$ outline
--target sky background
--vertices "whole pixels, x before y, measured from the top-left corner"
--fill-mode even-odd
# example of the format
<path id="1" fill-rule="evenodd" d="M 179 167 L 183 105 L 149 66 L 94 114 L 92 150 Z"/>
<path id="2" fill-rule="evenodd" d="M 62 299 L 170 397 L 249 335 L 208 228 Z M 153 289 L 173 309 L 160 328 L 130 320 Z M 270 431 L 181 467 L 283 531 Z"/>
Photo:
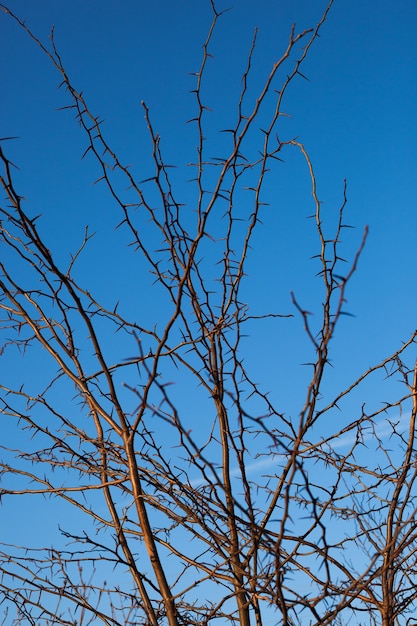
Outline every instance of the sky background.
<path id="1" fill-rule="evenodd" d="M 315 167 L 320 199 L 333 210 L 341 203 L 343 179 L 348 181 L 349 221 L 358 230 L 347 243 L 354 250 L 365 224 L 369 225 L 370 235 L 359 273 L 350 292 L 349 303 L 372 348 L 392 348 L 412 328 L 416 301 L 413 268 L 416 215 L 416 45 L 417 8 L 413 1 L 384 2 L 336 2 L 303 70 L 310 82 L 298 79 L 289 91 L 283 105 L 292 117 L 283 124 L 283 137 L 297 136 L 307 146 Z M 105 119 L 105 133 L 141 179 L 153 174 L 149 156 L 150 144 L 139 101 L 147 102 L 167 161 L 183 165 L 191 161 L 195 142 L 193 127 L 184 123 L 194 115 L 193 76 L 201 61 L 201 47 L 211 18 L 209 2 L 150 3 L 134 2 L 31 2 L 15 0 L 11 7 L 45 42 L 53 24 L 60 53 L 76 87 L 83 91 L 94 113 Z M 58 91 L 59 78 L 43 55 L 14 23 L 2 14 L 1 58 L 3 74 L 1 136 L 19 136 L 18 140 L 6 144 L 9 156 L 20 168 L 18 179 L 33 210 L 48 215 L 43 225 L 56 240 L 64 228 L 69 246 L 79 244 L 80 218 L 87 222 L 102 202 L 100 192 L 90 184 L 96 172 L 93 163 L 79 162 L 86 143 L 70 113 L 54 110 L 69 103 L 64 90 Z M 260 82 L 287 43 L 290 25 L 295 22 L 300 30 L 315 23 L 325 5 L 321 2 L 238 2 L 224 15 L 213 42 L 213 61 L 205 91 L 208 104 L 213 108 L 213 141 L 222 142 L 224 136 L 216 132 L 236 118 L 234 104 L 255 26 L 259 29 L 254 78 Z M 311 209 L 303 206 L 309 196 L 309 183 L 300 157 L 293 151 L 271 185 L 271 201 L 276 202 L 280 229 L 292 229 Z M 314 240 L 310 229 L 301 228 L 297 243 L 288 237 L 287 265 L 293 269 L 281 291 L 287 298 L 289 289 L 303 288 L 304 267 Z M 109 202 L 104 189 L 100 217 L 109 217 Z M 267 291 L 261 277 L 269 273 L 259 271 L 258 290 Z M 357 327 L 352 333 L 366 350 Z M 219 10 L 230 6 L 225 2 L 218 2 Z"/>
<path id="2" fill-rule="evenodd" d="M 342 320 L 337 373 L 351 375 L 387 355 L 406 339 L 415 325 L 417 294 L 414 267 L 414 242 L 417 223 L 416 198 L 417 129 L 415 107 L 417 99 L 416 4 L 410 1 L 340 2 L 335 3 L 302 71 L 310 80 L 296 79 L 284 99 L 284 110 L 290 114 L 279 127 L 281 139 L 299 138 L 311 154 L 329 233 L 341 202 L 344 177 L 348 183 L 347 222 L 356 228 L 344 234 L 343 258 L 351 258 L 361 239 L 365 224 L 371 232 L 357 273 L 349 288 L 347 310 L 356 317 Z M 75 87 L 84 93 L 93 113 L 105 119 L 103 129 L 111 144 L 141 181 L 153 175 L 149 139 L 140 101 L 146 101 L 167 162 L 178 164 L 178 197 L 192 202 L 191 186 L 183 184 L 191 175 L 185 165 L 194 159 L 196 140 L 194 125 L 184 123 L 195 115 L 194 76 L 201 60 L 202 46 L 212 17 L 209 2 L 150 3 L 134 2 L 31 2 L 15 0 L 11 7 L 45 43 L 53 24 L 59 51 Z M 1 14 L 2 107 L 0 136 L 18 136 L 6 144 L 8 156 L 20 169 L 15 178 L 32 214 L 43 213 L 42 228 L 49 245 L 64 264 L 79 246 L 85 224 L 96 234 L 81 270 L 85 285 L 94 281 L 96 291 L 110 307 L 116 298 L 109 286 L 116 278 L 127 309 L 141 303 L 141 315 L 148 314 L 151 325 L 160 305 L 154 289 L 144 311 L 143 297 L 152 284 L 143 265 L 139 266 L 142 283 L 137 290 L 129 288 L 138 275 L 138 266 L 118 251 L 128 239 L 123 231 L 113 232 L 120 218 L 103 186 L 90 184 L 100 175 L 92 159 L 79 160 L 87 144 L 71 112 L 55 110 L 70 103 L 64 90 L 57 90 L 60 78 L 49 62 L 14 22 Z M 315 262 L 308 259 L 317 253 L 317 240 L 312 223 L 305 218 L 312 213 L 309 178 L 303 160 L 295 150 L 287 150 L 284 163 L 268 181 L 265 200 L 271 202 L 270 223 L 258 231 L 260 242 L 249 258 L 248 296 L 256 303 L 254 315 L 269 310 L 292 313 L 289 293 L 292 289 L 306 309 L 321 299 Z M 255 26 L 259 29 L 252 82 L 254 93 L 285 48 L 292 23 L 300 30 L 315 24 L 325 6 L 324 2 L 239 2 L 223 15 L 211 46 L 213 57 L 202 96 L 213 110 L 207 121 L 213 156 L 223 148 L 227 136 L 219 131 L 235 122 L 235 104 Z M 288 339 L 293 366 L 304 361 L 305 342 L 297 320 Z M 260 345 L 265 351 L 265 376 L 270 372 L 267 346 L 271 327 L 267 322 L 253 339 L 253 349 Z M 293 371 L 287 364 L 279 370 L 283 388 L 295 392 Z M 275 375 L 265 386 L 277 385 Z M 219 10 L 230 6 L 221 0 Z M 291 393 L 285 407 L 291 409 Z M 277 284 L 270 288 L 275 273 Z"/>
<path id="3" fill-rule="evenodd" d="M 415 261 L 417 165 L 417 4 L 411 0 L 336 0 L 302 71 L 308 79 L 296 78 L 284 99 L 284 109 L 290 116 L 279 126 L 282 140 L 297 137 L 307 148 L 313 162 L 325 218 L 330 227 L 342 201 L 344 178 L 348 183 L 347 222 L 356 228 L 344 234 L 344 258 L 351 259 L 359 244 L 365 225 L 369 225 L 369 239 L 348 293 L 347 310 L 355 316 L 343 318 L 334 345 L 334 371 L 327 382 L 329 393 L 347 384 L 368 367 L 386 357 L 408 339 L 416 324 L 417 300 Z M 8 5 L 45 43 L 54 24 L 56 45 L 76 89 L 82 91 L 93 113 L 105 119 L 102 132 L 140 180 L 152 176 L 151 147 L 140 101 L 147 103 L 167 162 L 179 165 L 177 194 L 192 202 L 186 165 L 195 158 L 196 130 L 186 121 L 195 116 L 194 76 L 201 62 L 202 45 L 212 18 L 209 0 L 143 2 L 139 0 L 74 0 L 70 2 L 15 0 Z M 128 240 L 126 233 L 114 229 L 120 218 L 103 186 L 92 184 L 99 172 L 91 159 L 80 160 L 87 144 L 71 112 L 55 110 L 70 103 L 65 91 L 57 89 L 60 79 L 50 62 L 8 16 L 0 13 L 0 58 L 2 82 L 0 109 L 0 137 L 19 137 L 4 144 L 7 156 L 19 167 L 15 180 L 19 192 L 26 197 L 29 214 L 42 213 L 41 229 L 49 245 L 64 265 L 80 244 L 85 224 L 98 233 L 78 271 L 85 285 L 94 284 L 95 293 L 110 307 L 120 298 L 125 311 L 138 310 L 150 327 L 161 313 L 158 294 L 140 261 L 130 262 L 130 252 L 121 252 Z M 264 190 L 272 208 L 249 256 L 247 296 L 256 315 L 270 310 L 294 314 L 289 295 L 292 289 L 306 308 L 317 306 L 321 299 L 316 263 L 309 258 L 318 252 L 317 237 L 308 216 L 314 211 L 307 169 L 299 153 L 289 150 Z M 237 0 L 233 3 L 220 0 L 216 3 L 219 10 L 232 6 L 222 17 L 210 48 L 213 54 L 203 92 L 206 104 L 214 110 L 208 120 L 212 149 L 221 151 L 226 137 L 220 131 L 234 122 L 241 78 L 255 28 L 259 28 L 251 88 L 255 92 L 285 48 L 292 23 L 300 30 L 315 25 L 327 3 L 316 0 Z M 271 349 L 271 333 L 280 332 L 267 322 L 245 341 L 249 360 L 256 357 L 265 388 L 281 394 L 283 411 L 295 411 L 294 398 L 305 397 L 303 374 L 296 374 L 309 348 L 298 317 L 279 339 L 282 359 Z M 21 361 L 9 351 L 0 368 L 17 381 L 21 375 Z M 8 514 L 8 527 L 18 528 L 23 512 L 17 507 Z M 42 374 L 27 356 L 34 379 Z"/>

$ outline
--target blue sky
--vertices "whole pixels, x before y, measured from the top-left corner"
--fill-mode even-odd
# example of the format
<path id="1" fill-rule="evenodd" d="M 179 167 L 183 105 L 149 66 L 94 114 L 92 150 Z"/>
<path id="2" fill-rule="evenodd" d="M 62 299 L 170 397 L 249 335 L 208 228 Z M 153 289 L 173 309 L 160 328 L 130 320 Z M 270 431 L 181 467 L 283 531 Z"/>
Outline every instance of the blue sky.
<path id="1" fill-rule="evenodd" d="M 328 207 L 339 204 L 344 177 L 348 180 L 349 220 L 358 230 L 347 244 L 352 252 L 365 223 L 370 226 L 370 236 L 358 276 L 351 288 L 349 302 L 353 313 L 360 316 L 355 325 L 369 327 L 365 335 L 369 348 L 394 347 L 413 324 L 416 300 L 412 282 L 413 245 L 416 222 L 416 125 L 415 121 L 416 81 L 416 7 L 414 1 L 336 2 L 303 70 L 310 82 L 299 79 L 288 93 L 283 105 L 292 117 L 283 124 L 283 137 L 298 136 L 309 150 L 315 166 L 321 198 Z M 184 122 L 193 116 L 192 75 L 200 62 L 202 42 L 211 16 L 208 2 L 153 3 L 131 2 L 31 2 L 15 0 L 12 8 L 45 41 L 53 24 L 58 47 L 76 87 L 84 92 L 93 111 L 106 120 L 105 132 L 142 179 L 153 172 L 148 157 L 150 147 L 140 101 L 147 102 L 167 160 L 183 165 L 188 162 L 194 146 L 193 129 Z M 72 236 L 75 245 L 80 232 L 79 214 L 84 217 L 88 206 L 100 204 L 99 192 L 89 184 L 95 173 L 93 164 L 79 161 L 85 143 L 69 112 L 54 112 L 55 108 L 69 103 L 64 92 L 56 89 L 59 79 L 45 58 L 6 16 L 2 16 L 3 97 L 0 136 L 17 135 L 19 139 L 6 145 L 12 159 L 18 164 L 25 194 L 36 210 L 49 215 L 43 226 L 56 237 L 64 224 L 67 237 Z M 253 82 L 260 81 L 286 44 L 290 25 L 295 21 L 299 30 L 314 23 L 325 4 L 320 2 L 242 2 L 224 15 L 213 44 L 214 57 L 206 90 L 208 103 L 213 107 L 213 143 L 224 140 L 216 131 L 227 125 L 236 113 L 233 104 L 255 25 L 259 30 Z M 286 155 L 290 165 L 281 168 L 271 185 L 272 194 L 278 193 L 283 229 L 297 226 L 308 211 L 296 204 L 308 202 L 308 180 L 300 158 L 295 153 Z M 287 250 L 294 272 L 281 292 L 302 288 L 303 276 L 297 278 L 297 265 L 303 267 L 311 249 L 311 231 L 305 228 L 296 247 Z M 219 2 L 220 10 L 230 5 Z"/>
<path id="2" fill-rule="evenodd" d="M 280 127 L 281 139 L 296 137 L 307 147 L 313 162 L 326 222 L 330 230 L 343 197 L 343 179 L 348 180 L 347 222 L 355 227 L 344 234 L 343 257 L 352 259 L 366 224 L 371 232 L 357 272 L 348 290 L 347 310 L 354 316 L 342 319 L 334 344 L 334 368 L 325 387 L 330 394 L 400 347 L 416 326 L 417 294 L 415 272 L 417 130 L 417 4 L 411 0 L 336 0 L 302 71 L 308 79 L 296 78 L 284 99 L 284 110 L 289 114 Z M 176 164 L 177 195 L 192 203 L 187 164 L 195 158 L 195 128 L 186 122 L 195 115 L 194 84 L 211 15 L 209 1 L 74 0 L 70 2 L 15 0 L 9 6 L 45 43 L 54 24 L 56 44 L 75 87 L 83 93 L 93 113 L 105 119 L 102 131 L 140 180 L 152 177 L 151 146 L 140 101 L 146 101 L 167 162 Z M 18 136 L 4 144 L 7 155 L 19 168 L 15 179 L 19 192 L 26 197 L 29 214 L 44 214 L 39 225 L 50 247 L 64 265 L 80 244 L 85 224 L 96 234 L 78 268 L 79 276 L 110 307 L 120 298 L 122 308 L 151 326 L 160 319 L 163 303 L 143 262 L 126 249 L 127 234 L 114 228 L 121 219 L 103 186 L 92 184 L 99 172 L 91 157 L 80 160 L 87 144 L 71 112 L 55 110 L 70 103 L 66 92 L 56 89 L 61 79 L 45 57 L 11 19 L 0 13 L 2 83 L 0 137 Z M 321 295 L 316 263 L 309 258 L 317 253 L 318 240 L 309 216 L 314 211 L 308 172 L 299 152 L 288 149 L 265 187 L 265 197 L 271 206 L 248 258 L 246 294 L 255 316 L 270 310 L 294 314 L 289 291 L 293 290 L 306 309 L 319 310 Z M 236 121 L 236 99 L 255 27 L 259 28 L 250 89 L 254 93 L 286 46 L 292 22 L 300 30 L 315 25 L 327 3 L 317 0 L 237 0 L 222 17 L 211 46 L 212 55 L 203 94 L 212 111 L 208 116 L 209 144 L 213 156 L 225 149 L 227 137 L 220 131 Z M 280 400 L 283 411 L 296 414 L 304 397 L 307 375 L 300 365 L 307 360 L 310 347 L 302 329 L 302 322 L 296 314 L 282 331 L 267 321 L 246 339 L 247 360 L 254 361 L 260 379 Z M 41 384 L 44 375 L 36 354 L 27 355 L 25 369 L 20 358 L 8 351 L 7 375 L 17 380 L 25 371 Z M 118 357 L 133 347 L 111 340 L 111 348 Z M 372 402 L 382 402 L 377 383 L 367 389 Z M 187 381 L 178 381 L 178 402 L 187 390 Z M 17 507 L 9 512 L 18 522 L 21 512 Z M 220 11 L 232 4 L 221 0 L 216 3 Z M 356 398 L 350 408 L 359 406 L 364 398 Z"/>

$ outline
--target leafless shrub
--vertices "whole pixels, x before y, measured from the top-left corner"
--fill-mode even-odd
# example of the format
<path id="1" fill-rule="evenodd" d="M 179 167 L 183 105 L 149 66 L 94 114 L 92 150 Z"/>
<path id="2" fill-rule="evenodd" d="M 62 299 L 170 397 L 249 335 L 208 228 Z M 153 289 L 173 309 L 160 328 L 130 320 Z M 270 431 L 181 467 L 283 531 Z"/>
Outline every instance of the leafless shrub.
<path id="1" fill-rule="evenodd" d="M 323 220 L 312 162 L 301 141 L 278 139 L 282 99 L 296 77 L 327 16 L 331 3 L 315 28 L 298 34 L 293 28 L 285 51 L 275 64 L 254 102 L 246 96 L 256 36 L 244 72 L 235 125 L 226 131 L 230 139 L 228 154 L 212 160 L 206 152 L 206 106 L 202 92 L 213 32 L 220 17 L 215 8 L 195 86 L 197 154 L 192 164 L 194 197 L 192 208 L 183 206 L 147 106 L 143 106 L 153 148 L 154 176 L 140 183 L 108 143 L 99 120 L 67 74 L 52 35 L 49 49 L 7 7 L 1 9 L 22 26 L 59 72 L 73 111 L 87 138 L 86 155 L 93 155 L 119 215 L 118 226 L 128 232 L 133 250 L 144 259 L 155 280 L 163 306 L 154 325 L 141 324 L 140 310 L 129 315 L 101 304 L 76 271 L 80 257 L 89 253 L 89 229 L 67 267 L 57 262 L 42 234 L 42 222 L 26 210 L 14 181 L 13 166 L 1 148 L 3 171 L 1 181 L 7 201 L 1 209 L 1 296 L 3 361 L 15 347 L 22 353 L 22 384 L 1 384 L 2 422 L 15 432 L 18 445 L 2 445 L 2 500 L 26 499 L 28 512 L 41 501 L 61 504 L 60 536 L 50 548 L 36 545 L 2 545 L 0 561 L 4 624 L 195 624 L 309 624 L 394 624 L 416 606 L 415 454 L 416 374 L 409 362 L 417 334 L 334 396 L 325 389 L 333 336 L 345 310 L 346 290 L 356 270 L 367 235 L 366 231 L 349 266 L 342 260 L 341 235 L 346 227 L 346 185 L 335 231 L 329 234 Z M 293 311 L 261 313 L 241 295 L 249 249 L 262 218 L 268 220 L 262 187 L 286 150 L 298 150 L 310 174 L 322 305 L 319 315 L 311 316 L 299 295 L 293 295 Z M 305 397 L 296 402 L 293 416 L 285 414 L 257 380 L 256 371 L 244 359 L 244 334 L 258 324 L 271 323 L 271 343 L 279 353 L 279 338 L 293 314 L 301 321 L 313 355 Z M 394 397 L 382 406 L 361 400 L 357 413 L 343 414 L 346 400 L 359 397 L 371 378 L 396 382 Z M 254 149 L 251 137 L 265 100 L 270 107 L 269 125 L 263 129 L 263 142 Z M 50 376 L 46 382 L 23 369 L 27 359 Z M 116 356 L 107 339 L 117 332 L 124 353 Z M 117 285 L 109 285 L 114 299 L 118 299 Z"/>

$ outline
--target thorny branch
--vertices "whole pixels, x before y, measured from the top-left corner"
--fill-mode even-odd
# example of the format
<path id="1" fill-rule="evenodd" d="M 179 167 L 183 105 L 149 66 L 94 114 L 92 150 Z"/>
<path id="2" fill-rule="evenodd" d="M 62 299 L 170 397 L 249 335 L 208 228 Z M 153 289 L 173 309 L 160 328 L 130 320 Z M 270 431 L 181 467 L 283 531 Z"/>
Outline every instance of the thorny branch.
<path id="1" fill-rule="evenodd" d="M 222 15 L 210 0 L 213 15 L 195 85 L 196 116 L 191 120 L 197 135 L 197 155 L 190 165 L 195 171 L 194 220 L 183 208 L 147 105 L 142 103 L 152 146 L 153 177 L 139 182 L 105 139 L 101 123 L 68 75 L 52 34 L 50 50 L 5 4 L 0 9 L 17 22 L 54 65 L 70 98 L 70 105 L 88 143 L 83 156 L 92 156 L 116 208 L 118 227 L 128 230 L 132 246 L 144 259 L 167 300 L 155 325 L 140 324 L 117 306 L 110 310 L 77 277 L 77 266 L 88 253 L 91 236 L 85 224 L 83 240 L 67 267 L 61 267 L 43 236 L 40 219 L 25 211 L 11 162 L 0 147 L 3 174 L 0 178 L 7 204 L 1 207 L 1 270 L 2 358 L 18 349 L 23 367 L 33 353 L 50 377 L 44 384 L 7 376 L 1 385 L 2 418 L 9 431 L 19 432 L 16 445 L 2 445 L 0 497 L 5 504 L 24 497 L 29 504 L 47 495 L 72 514 L 74 531 L 62 526 L 56 544 L 50 547 L 0 545 L 0 585 L 7 623 L 79 624 L 206 625 L 218 619 L 242 626 L 276 624 L 346 624 L 356 613 L 388 626 L 415 609 L 417 561 L 415 468 L 416 371 L 410 363 L 416 332 L 395 352 L 367 370 L 331 397 L 325 389 L 332 342 L 346 303 L 346 291 L 356 271 L 368 232 L 366 228 L 349 268 L 341 273 L 341 235 L 346 225 L 347 188 L 345 183 L 335 231 L 329 236 L 322 215 L 313 166 L 306 148 L 299 140 L 279 140 L 283 98 L 297 76 L 328 15 L 332 0 L 315 28 L 297 34 L 294 26 L 285 50 L 254 98 L 249 87 L 256 51 L 256 32 L 244 70 L 235 125 L 224 130 L 230 140 L 226 157 L 208 158 L 207 119 L 209 112 L 203 90 L 211 58 L 212 38 Z M 323 303 L 315 320 L 292 293 L 293 311 L 300 316 L 313 353 L 305 397 L 289 416 L 280 410 L 277 399 L 255 381 L 255 370 L 243 360 L 247 324 L 274 322 L 277 336 L 294 313 L 258 312 L 242 295 L 254 234 L 269 217 L 264 182 L 281 163 L 281 155 L 292 148 L 300 152 L 307 165 L 311 183 Z M 382 406 L 362 401 L 354 411 L 346 401 L 360 397 L 369 380 L 381 381 L 382 373 L 390 384 L 397 377 L 396 396 Z M 250 139 L 270 94 L 277 96 L 263 129 L 261 147 L 254 152 Z M 107 338 L 117 331 L 130 350 L 120 357 Z M 170 382 L 173 371 L 186 390 L 182 402 Z"/>

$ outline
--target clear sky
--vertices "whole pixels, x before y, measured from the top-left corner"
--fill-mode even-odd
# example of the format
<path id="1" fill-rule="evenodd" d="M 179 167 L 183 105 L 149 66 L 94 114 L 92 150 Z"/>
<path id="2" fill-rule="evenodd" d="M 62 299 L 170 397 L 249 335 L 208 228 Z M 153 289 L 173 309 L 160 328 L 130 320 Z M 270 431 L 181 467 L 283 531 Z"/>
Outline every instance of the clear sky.
<path id="1" fill-rule="evenodd" d="M 284 105 L 292 118 L 283 125 L 283 136 L 298 136 L 310 151 L 316 170 L 322 201 L 335 207 L 341 198 L 343 178 L 348 179 L 349 221 L 359 230 L 349 239 L 353 250 L 364 224 L 370 226 L 370 236 L 360 271 L 350 290 L 349 306 L 358 317 L 350 331 L 363 350 L 393 348 L 413 326 L 416 300 L 413 266 L 414 234 L 416 230 L 416 48 L 417 6 L 412 0 L 344 1 L 337 0 L 303 70 L 310 82 L 299 79 L 288 93 Z M 58 47 L 77 89 L 83 90 L 93 111 L 106 120 L 105 132 L 143 179 L 153 172 L 148 156 L 150 147 L 140 101 L 146 100 L 168 162 L 189 163 L 194 144 L 191 127 L 184 123 L 194 115 L 193 76 L 201 57 L 201 47 L 211 17 L 209 2 L 114 2 L 103 0 L 65 2 L 14 0 L 12 8 L 45 41 L 53 24 Z M 55 112 L 55 108 L 69 103 L 64 92 L 56 89 L 60 79 L 28 38 L 3 14 L 1 22 L 2 96 L 1 101 L 0 136 L 19 136 L 7 145 L 10 156 L 18 164 L 24 193 L 35 210 L 48 216 L 43 225 L 56 238 L 63 226 L 69 241 L 77 242 L 87 207 L 100 205 L 100 192 L 88 185 L 95 173 L 94 165 L 79 162 L 85 143 L 69 112 Z M 265 75 L 287 42 L 289 27 L 294 21 L 300 30 L 314 23 L 326 3 L 299 0 L 288 2 L 239 0 L 223 17 L 213 44 L 214 56 L 205 94 L 213 110 L 213 129 L 225 127 L 236 114 L 232 104 L 240 87 L 240 78 L 255 26 L 259 28 L 254 80 Z M 296 205 L 309 184 L 300 159 L 293 155 L 279 173 L 274 187 L 280 209 L 277 215 L 283 228 L 310 210 Z M 297 266 L 304 266 L 311 248 L 301 232 L 297 243 L 291 242 L 289 253 L 294 275 L 288 274 L 288 287 L 299 291 L 304 281 L 297 274 Z M 222 0 L 217 4 L 221 10 L 230 4 Z"/>
<path id="2" fill-rule="evenodd" d="M 369 225 L 370 235 L 358 272 L 348 291 L 348 310 L 357 317 L 343 320 L 346 345 L 341 343 L 341 365 L 352 365 L 352 375 L 396 348 L 415 325 L 417 292 L 414 268 L 414 242 L 417 225 L 416 197 L 417 129 L 416 120 L 417 82 L 416 5 L 412 0 L 336 1 L 303 69 L 308 81 L 299 78 L 287 93 L 283 107 L 292 116 L 281 123 L 282 138 L 298 137 L 309 151 L 316 171 L 320 199 L 330 215 L 336 215 L 342 196 L 343 178 L 348 179 L 348 222 L 356 228 L 345 236 L 345 258 L 351 257 L 359 242 L 364 225 Z M 140 102 L 146 101 L 167 162 L 178 164 L 182 182 L 191 176 L 185 165 L 193 160 L 196 141 L 193 125 L 184 123 L 195 115 L 192 74 L 199 66 L 203 43 L 211 17 L 209 2 L 150 3 L 98 1 L 62 3 L 44 0 L 40 3 L 14 0 L 12 8 L 46 42 L 53 24 L 58 48 L 76 88 L 84 93 L 93 112 L 106 120 L 103 129 L 124 161 L 131 164 L 140 181 L 154 174 L 149 154 L 151 148 Z M 120 286 L 129 284 L 132 276 L 118 255 L 114 259 L 108 251 L 123 243 L 123 233 L 113 234 L 119 220 L 103 187 L 90 185 L 99 173 L 91 158 L 80 162 L 86 143 L 70 112 L 54 110 L 69 103 L 65 91 L 56 89 L 61 79 L 44 56 L 8 17 L 1 16 L 2 103 L 0 136 L 20 137 L 7 143 L 8 155 L 19 166 L 18 180 L 34 214 L 43 213 L 42 227 L 52 248 L 66 261 L 78 246 L 85 223 L 97 232 L 89 259 L 82 268 L 86 285 L 93 279 L 98 290 L 102 281 L 110 306 L 109 277 L 116 276 Z M 219 132 L 235 121 L 235 102 L 255 26 L 259 30 L 252 83 L 256 88 L 285 47 L 292 22 L 301 30 L 315 24 L 326 4 L 322 2 L 264 0 L 256 3 L 242 0 L 223 15 L 212 45 L 212 62 L 204 92 L 211 114 L 213 152 L 221 151 L 225 135 Z M 286 163 L 270 179 L 267 200 L 272 203 L 274 219 L 259 236 L 266 237 L 249 259 L 256 279 L 249 284 L 260 310 L 279 308 L 282 313 L 292 312 L 289 291 L 305 295 L 304 306 L 311 307 L 308 294 L 316 294 L 315 265 L 307 259 L 318 251 L 315 236 L 306 216 L 311 214 L 310 185 L 305 166 L 294 150 L 285 154 Z M 304 342 L 294 350 L 299 328 L 295 325 L 291 342 L 294 365 L 303 361 Z M 293 375 L 286 366 L 282 369 L 283 387 L 293 389 Z M 276 266 L 280 288 L 271 291 L 269 268 Z M 265 324 L 265 337 L 256 337 L 255 344 L 267 345 L 270 328 Z M 189 200 L 189 187 L 182 185 L 180 192 Z M 221 0 L 218 9 L 230 6 Z M 150 302 L 158 308 L 154 294 Z M 277 383 L 266 380 L 267 388 Z"/>
<path id="3" fill-rule="evenodd" d="M 342 319 L 334 348 L 334 373 L 327 384 L 340 387 L 401 346 L 416 326 L 417 300 L 416 266 L 417 199 L 417 3 L 413 0 L 336 0 L 302 71 L 308 79 L 296 78 L 284 99 L 284 109 L 291 116 L 282 120 L 282 139 L 297 137 L 307 147 L 315 167 L 319 195 L 331 224 L 341 203 L 345 177 L 348 184 L 347 222 L 356 228 L 345 233 L 344 257 L 351 260 L 367 224 L 370 237 L 347 295 L 347 309 L 353 316 Z M 209 0 L 150 1 L 134 0 L 73 0 L 69 2 L 12 0 L 9 7 L 46 43 L 53 24 L 57 47 L 75 87 L 84 93 L 93 113 L 105 119 L 102 132 L 140 180 L 152 176 L 151 147 L 140 101 L 146 101 L 167 162 L 177 164 L 177 196 L 192 202 L 186 165 L 195 158 L 195 128 L 186 122 L 195 115 L 194 85 L 204 40 L 212 18 Z M 103 186 L 91 184 L 100 175 L 91 157 L 80 160 L 87 144 L 70 110 L 55 110 L 70 103 L 66 92 L 57 89 L 61 78 L 35 45 L 9 17 L 0 12 L 0 58 L 1 70 L 0 137 L 19 137 L 4 144 L 7 156 L 18 166 L 17 185 L 31 214 L 44 214 L 39 224 L 51 249 L 65 265 L 81 242 L 85 224 L 97 233 L 77 274 L 110 308 L 119 299 L 124 310 L 138 310 L 150 326 L 160 318 L 162 304 L 143 265 L 123 251 L 128 236 L 121 230 L 113 230 L 121 219 Z M 292 289 L 306 308 L 319 307 L 317 268 L 310 258 L 319 250 L 312 222 L 306 219 L 313 211 L 307 168 L 299 154 L 289 150 L 265 189 L 272 209 L 249 258 L 247 295 L 254 315 L 271 310 L 294 314 L 289 293 Z M 300 30 L 315 25 L 327 3 L 319 0 L 217 0 L 217 9 L 232 8 L 222 16 L 212 44 L 212 57 L 203 94 L 210 109 L 210 145 L 221 152 L 226 137 L 220 131 L 235 121 L 236 103 L 255 27 L 259 28 L 251 87 L 254 91 L 286 47 L 292 22 Z M 268 322 L 246 341 L 248 359 L 257 356 L 260 380 L 282 398 L 282 410 L 295 413 L 301 402 L 293 400 L 304 394 L 302 369 L 307 343 L 297 315 L 279 341 L 280 356 L 270 350 L 274 327 Z M 8 375 L 19 379 L 21 363 L 8 353 Z M 16 507 L 9 518 L 17 522 L 22 513 Z M 31 365 L 34 378 L 41 376 L 34 361 Z"/>

